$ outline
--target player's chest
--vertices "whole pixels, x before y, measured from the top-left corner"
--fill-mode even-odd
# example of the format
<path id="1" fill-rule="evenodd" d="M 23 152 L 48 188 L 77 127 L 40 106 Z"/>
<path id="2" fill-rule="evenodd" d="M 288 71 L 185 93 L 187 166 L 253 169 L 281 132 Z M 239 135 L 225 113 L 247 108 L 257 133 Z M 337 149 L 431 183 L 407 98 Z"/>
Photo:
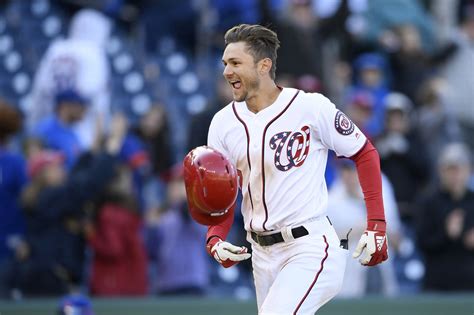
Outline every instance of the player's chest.
<path id="1" fill-rule="evenodd" d="M 235 161 L 237 161 L 237 168 L 242 169 L 260 168 L 263 167 L 281 171 L 286 171 L 303 164 L 310 151 L 312 139 L 312 128 L 308 119 L 303 116 L 263 118 L 256 116 L 243 119 L 231 129 L 227 136 L 227 146 Z"/>

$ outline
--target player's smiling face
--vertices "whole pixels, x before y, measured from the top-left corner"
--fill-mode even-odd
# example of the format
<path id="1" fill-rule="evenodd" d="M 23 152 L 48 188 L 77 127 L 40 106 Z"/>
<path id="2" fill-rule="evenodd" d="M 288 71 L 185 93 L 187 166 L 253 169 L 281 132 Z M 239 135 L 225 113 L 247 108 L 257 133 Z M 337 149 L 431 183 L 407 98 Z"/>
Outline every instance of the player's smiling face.
<path id="1" fill-rule="evenodd" d="M 249 52 L 245 42 L 237 42 L 228 44 L 223 54 L 222 61 L 225 67 L 223 73 L 224 77 L 231 86 L 234 100 L 239 102 L 244 101 L 255 94 L 258 89 L 260 83 L 257 71 L 257 65 L 253 57 Z"/>

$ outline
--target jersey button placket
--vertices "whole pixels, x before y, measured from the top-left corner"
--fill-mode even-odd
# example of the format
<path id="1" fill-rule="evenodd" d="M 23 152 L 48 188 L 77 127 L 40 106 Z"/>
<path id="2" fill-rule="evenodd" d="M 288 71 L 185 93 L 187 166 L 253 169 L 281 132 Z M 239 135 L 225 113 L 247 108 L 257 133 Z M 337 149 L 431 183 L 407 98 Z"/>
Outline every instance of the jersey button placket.
<path id="1" fill-rule="evenodd" d="M 254 133 L 253 145 L 252 145 L 255 155 L 260 148 L 260 143 L 261 139 L 260 134 L 261 136 L 261 130 L 260 125 L 256 120 L 253 127 Z"/>

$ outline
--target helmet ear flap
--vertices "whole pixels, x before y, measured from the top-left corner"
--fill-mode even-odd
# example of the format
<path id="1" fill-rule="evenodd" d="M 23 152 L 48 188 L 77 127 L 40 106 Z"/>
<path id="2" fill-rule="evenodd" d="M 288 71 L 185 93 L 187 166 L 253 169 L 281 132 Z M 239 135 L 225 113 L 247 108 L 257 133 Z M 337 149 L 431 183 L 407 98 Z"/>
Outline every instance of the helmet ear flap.
<path id="1" fill-rule="evenodd" d="M 238 192 L 238 175 L 235 167 L 228 158 L 218 151 L 208 146 L 201 146 L 194 149 L 187 154 L 183 162 L 184 166 L 184 178 L 190 215 L 199 223 L 206 225 L 213 225 L 218 224 L 225 220 L 230 214 L 230 209 L 234 204 L 236 200 Z"/>
<path id="2" fill-rule="evenodd" d="M 210 214 L 203 212 L 191 205 L 188 200 L 189 212 L 191 216 L 197 223 L 208 226 L 216 225 L 220 224 L 226 220 L 229 216 L 234 216 L 234 212 L 235 206 L 233 205 L 223 213 L 221 214 L 223 215 L 214 216 Z"/>

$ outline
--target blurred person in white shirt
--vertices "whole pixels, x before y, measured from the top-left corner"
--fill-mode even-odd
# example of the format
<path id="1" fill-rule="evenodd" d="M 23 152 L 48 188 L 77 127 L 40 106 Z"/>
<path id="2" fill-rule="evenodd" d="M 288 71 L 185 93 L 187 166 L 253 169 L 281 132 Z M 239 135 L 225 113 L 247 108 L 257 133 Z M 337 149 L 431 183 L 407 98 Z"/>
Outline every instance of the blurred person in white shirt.
<path id="1" fill-rule="evenodd" d="M 69 37 L 65 39 L 59 39 L 52 42 L 44 55 L 34 79 L 32 94 L 32 105 L 27 115 L 29 129 L 34 128 L 38 121 L 53 113 L 54 95 L 59 91 L 67 89 L 74 89 L 91 101 L 91 105 L 83 120 L 75 126 L 75 131 L 84 147 L 88 148 L 92 145 L 95 117 L 99 114 L 108 122 L 110 110 L 110 97 L 109 84 L 110 70 L 105 50 L 105 46 L 111 32 L 112 24 L 108 17 L 97 11 L 90 9 L 84 9 L 77 12 L 71 20 L 69 31 Z"/>
<path id="2" fill-rule="evenodd" d="M 366 222 L 366 210 L 364 200 L 364 196 L 360 187 L 357 171 L 352 161 L 345 160 L 341 159 L 336 162 L 339 171 L 339 175 L 329 190 L 329 198 L 328 211 L 329 217 L 340 239 L 346 239 L 349 231 L 349 240 L 348 245 L 350 250 L 356 248 L 358 240 L 356 236 L 364 233 Z M 367 294 L 369 268 L 364 267 L 355 259 L 348 255 L 343 285 L 341 290 L 337 297 L 342 298 L 352 298 L 361 297 Z M 401 234 L 401 222 L 399 217 L 398 210 L 392 186 L 387 178 L 382 173 L 382 182 L 383 198 L 388 230 L 387 232 L 390 249 L 397 248 Z M 386 296 L 394 296 L 398 294 L 399 290 L 392 258 L 389 252 L 389 259 L 383 264 L 376 266 L 379 270 L 382 282 L 380 286 L 382 289 L 382 294 Z"/>

